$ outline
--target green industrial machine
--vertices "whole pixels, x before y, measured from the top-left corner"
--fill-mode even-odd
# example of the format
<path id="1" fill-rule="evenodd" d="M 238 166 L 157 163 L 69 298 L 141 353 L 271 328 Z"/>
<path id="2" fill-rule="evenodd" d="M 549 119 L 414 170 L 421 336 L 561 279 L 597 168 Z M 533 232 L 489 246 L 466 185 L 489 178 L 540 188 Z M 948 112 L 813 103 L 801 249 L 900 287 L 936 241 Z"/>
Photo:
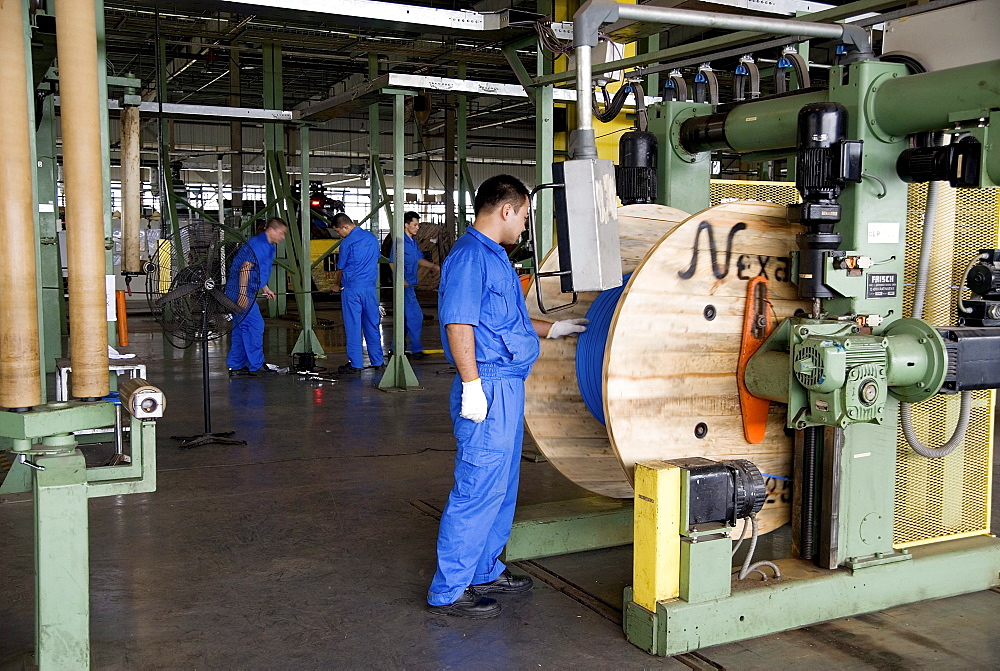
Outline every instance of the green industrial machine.
<path id="1" fill-rule="evenodd" d="M 155 423 L 165 409 L 164 393 L 141 379 L 110 380 L 107 356 L 108 334 L 115 331 L 104 310 L 105 274 L 110 271 L 110 175 L 106 106 L 95 103 L 107 92 L 103 54 L 103 3 L 57 3 L 60 23 L 36 4 L 18 1 L 0 5 L 5 70 L 3 79 L 12 117 L 5 126 L 0 222 L 6 237 L 3 265 L 6 270 L 19 263 L 20 273 L 7 272 L 2 279 L 4 317 L 0 322 L 5 351 L 0 373 L 0 449 L 14 459 L 0 488 L 3 497 L 31 494 L 34 506 L 36 635 L 32 664 L 41 669 L 85 669 L 90 667 L 90 632 L 88 499 L 154 491 L 156 487 Z M 59 333 L 64 311 L 62 279 L 55 236 L 57 212 L 55 168 L 54 77 L 43 82 L 53 60 L 56 31 L 59 37 L 63 160 L 68 218 L 73 220 L 70 260 L 70 322 L 73 329 L 73 394 L 78 400 L 46 403 L 44 375 L 60 352 Z M 80 446 L 95 429 L 120 438 L 128 428 L 129 459 L 118 460 L 118 465 L 89 467 Z M 34 78 L 31 57 L 37 58 Z M 35 109 L 42 113 L 36 127 Z M 89 95 L 93 104 L 80 103 Z"/>
<path id="2" fill-rule="evenodd" d="M 893 547 L 896 438 L 902 407 L 942 392 L 1000 387 L 1000 359 L 993 353 L 998 335 L 987 321 L 971 329 L 941 330 L 918 318 L 903 318 L 903 276 L 908 182 L 949 179 L 954 186 L 993 187 L 1000 185 L 1000 150 L 994 138 L 1000 107 L 1000 60 L 914 75 L 902 64 L 880 61 L 872 54 L 866 33 L 856 26 L 754 18 L 591 0 L 574 16 L 578 101 L 592 97 L 590 53 L 602 24 L 625 20 L 704 26 L 833 39 L 843 44 L 844 62 L 829 69 L 829 87 L 726 105 L 713 111 L 712 105 L 670 101 L 649 108 L 649 130 L 659 137 L 657 202 L 695 212 L 707 206 L 709 152 L 721 148 L 753 160 L 793 157 L 802 203 L 789 208 L 789 220 L 804 227 L 790 255 L 800 298 L 809 301 L 812 311 L 780 322 L 748 362 L 743 380 L 752 395 L 787 404 L 787 428 L 794 432 L 792 557 L 770 563 L 763 582 L 730 578 L 734 513 L 696 519 L 693 509 L 708 497 L 737 497 L 738 484 L 701 489 L 696 474 L 707 464 L 654 462 L 636 465 L 635 585 L 625 591 L 624 629 L 629 641 L 654 654 L 669 655 L 907 603 L 986 589 L 1000 584 L 1000 542 L 987 534 L 904 550 Z M 567 174 L 577 162 L 601 176 L 589 110 L 584 109 L 571 142 Z M 938 130 L 954 135 L 952 149 L 910 150 L 909 136 Z M 595 221 L 570 215 L 561 224 L 571 237 L 593 238 Z M 566 182 L 566 190 L 606 189 L 606 183 L 592 185 Z M 595 288 L 574 286 L 576 270 L 570 269 L 562 290 Z"/>

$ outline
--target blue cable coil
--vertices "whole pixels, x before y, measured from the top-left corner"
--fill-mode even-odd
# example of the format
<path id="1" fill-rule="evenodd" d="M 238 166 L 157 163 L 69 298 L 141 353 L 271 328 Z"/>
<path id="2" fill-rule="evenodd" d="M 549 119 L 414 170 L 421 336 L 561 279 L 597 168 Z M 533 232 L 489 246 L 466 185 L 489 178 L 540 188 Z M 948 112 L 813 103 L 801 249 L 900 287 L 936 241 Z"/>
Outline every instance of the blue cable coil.
<path id="1" fill-rule="evenodd" d="M 587 328 L 578 338 L 575 363 L 579 390 L 587 408 L 602 425 L 606 425 L 603 404 L 603 366 L 605 351 L 611 323 L 615 310 L 631 274 L 623 275 L 623 282 L 621 286 L 601 292 L 588 309 L 586 317 L 589 321 Z"/>

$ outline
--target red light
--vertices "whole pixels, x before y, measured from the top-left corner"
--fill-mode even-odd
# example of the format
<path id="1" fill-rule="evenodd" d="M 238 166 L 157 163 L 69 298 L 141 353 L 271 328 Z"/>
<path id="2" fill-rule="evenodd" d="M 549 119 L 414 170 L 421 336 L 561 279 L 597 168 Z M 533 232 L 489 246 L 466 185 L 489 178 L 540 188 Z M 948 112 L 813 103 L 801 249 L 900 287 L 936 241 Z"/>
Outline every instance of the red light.
<path id="1" fill-rule="evenodd" d="M 310 201 L 311 208 L 312 207 L 320 207 L 321 203 L 321 201 L 317 199 L 314 199 Z"/>

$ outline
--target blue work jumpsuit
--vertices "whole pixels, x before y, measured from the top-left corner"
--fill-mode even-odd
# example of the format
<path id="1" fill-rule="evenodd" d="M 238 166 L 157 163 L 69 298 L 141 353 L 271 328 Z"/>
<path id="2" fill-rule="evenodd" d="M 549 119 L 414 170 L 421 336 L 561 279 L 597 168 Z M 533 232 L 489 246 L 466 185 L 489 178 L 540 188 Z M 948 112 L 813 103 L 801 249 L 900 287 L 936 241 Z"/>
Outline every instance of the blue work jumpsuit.
<path id="1" fill-rule="evenodd" d="M 419 260 L 423 257 L 417 242 L 407 234 L 404 234 L 404 279 L 407 285 L 404 290 L 404 325 L 405 335 L 409 343 L 409 351 L 416 353 L 424 352 L 421 342 L 421 333 L 424 316 L 415 294 L 415 288 L 418 283 L 418 274 Z M 395 262 L 395 246 L 393 243 L 389 258 L 390 262 Z"/>
<path id="2" fill-rule="evenodd" d="M 443 266 L 438 298 L 442 340 L 447 359 L 454 364 L 446 333 L 447 324 L 469 324 L 474 326 L 476 359 L 488 406 L 487 420 L 479 424 L 460 417 L 462 381 L 457 374 L 450 392 L 450 407 L 457 444 L 455 482 L 441 520 L 437 546 L 437 568 L 428 593 L 429 605 L 453 604 L 470 584 L 485 584 L 497 579 L 506 567 L 498 559 L 509 537 L 516 500 L 523 432 L 524 382 L 539 354 L 539 340 L 533 328 L 516 275 L 503 248 L 472 227 L 456 243 Z"/>
<path id="3" fill-rule="evenodd" d="M 342 270 L 342 312 L 345 330 L 347 355 L 350 365 L 356 368 L 363 368 L 362 341 L 362 331 L 372 367 L 385 363 L 380 329 L 381 314 L 379 310 L 377 290 L 378 266 L 380 247 L 377 239 L 371 232 L 355 227 L 341 242 L 339 248 L 338 269 Z"/>
<path id="4" fill-rule="evenodd" d="M 264 364 L 263 342 L 264 322 L 256 300 L 257 291 L 269 280 L 277 246 L 269 242 L 266 233 L 262 232 L 249 240 L 247 245 L 240 249 L 230 264 L 225 293 L 234 302 L 238 300 L 240 293 L 240 269 L 246 261 L 256 261 L 255 266 L 250 271 L 247 284 L 247 295 L 250 302 L 238 324 L 232 329 L 230 350 L 227 357 L 227 366 L 233 370 L 247 368 L 251 371 L 258 371 Z"/>

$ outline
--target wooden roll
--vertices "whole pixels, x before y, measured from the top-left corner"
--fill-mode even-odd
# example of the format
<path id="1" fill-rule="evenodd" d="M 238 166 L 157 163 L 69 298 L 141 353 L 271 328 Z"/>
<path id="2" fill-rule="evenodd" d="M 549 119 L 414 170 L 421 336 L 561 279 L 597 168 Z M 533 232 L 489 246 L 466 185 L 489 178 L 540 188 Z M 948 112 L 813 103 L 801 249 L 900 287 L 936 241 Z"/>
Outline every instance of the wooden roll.
<path id="1" fill-rule="evenodd" d="M 105 273 L 104 197 L 102 185 L 102 151 L 100 106 L 107 104 L 99 95 L 96 14 L 94 3 L 76 0 L 56 0 L 56 23 L 66 204 L 70 339 L 72 371 L 72 396 L 80 398 L 104 397 L 109 393 Z"/>
<path id="2" fill-rule="evenodd" d="M 31 407 L 41 403 L 41 373 L 39 357 L 34 214 L 30 136 L 33 129 L 30 118 L 24 32 L 23 2 L 0 2 L 0 44 L 4 50 L 4 63 L 0 70 L 0 90 L 6 91 L 5 112 L 7 118 L 0 126 L 0 226 L 3 232 L 2 257 L 0 261 L 0 407 L 13 408 Z"/>
<path id="3" fill-rule="evenodd" d="M 121 134 L 120 153 L 122 196 L 122 259 L 121 266 L 124 271 L 137 274 L 141 269 L 140 258 L 139 231 L 141 212 L 141 182 L 140 163 L 141 153 L 139 108 L 134 106 L 126 106 L 121 111 Z"/>
<path id="4" fill-rule="evenodd" d="M 554 340 L 542 339 L 540 357 L 526 383 L 525 421 L 528 432 L 545 457 L 567 478 L 596 493 L 617 498 L 629 498 L 634 495 L 631 484 L 610 444 L 606 430 L 592 415 L 586 407 L 580 393 L 575 368 L 576 338 L 565 338 Z M 630 205 L 618 209 L 623 274 L 631 273 L 657 241 L 687 218 L 688 214 L 676 209 L 659 205 Z M 577 306 L 546 316 L 539 311 L 534 283 L 529 286 L 526 298 L 531 317 L 548 320 L 584 317 L 598 292 L 579 294 Z M 542 278 L 541 283 L 544 304 L 548 307 L 565 304 L 571 296 L 561 293 L 559 278 Z M 554 249 L 541 264 L 541 272 L 558 269 L 558 252 Z"/>
<path id="5" fill-rule="evenodd" d="M 795 236 L 802 228 L 788 224 L 783 206 L 753 202 L 736 202 L 712 207 L 688 219 L 651 249 L 630 280 L 613 319 L 605 355 L 604 402 L 609 438 L 630 482 L 636 461 L 698 456 L 716 460 L 749 459 L 764 473 L 788 478 L 791 470 L 791 440 L 784 434 L 785 405 L 771 404 L 765 438 L 754 446 L 744 439 L 736 376 L 749 280 L 762 274 L 767 278 L 774 324 L 794 314 L 796 309 L 809 310 L 808 302 L 799 300 L 792 280 L 789 251 L 795 248 Z M 791 489 L 787 480 L 768 479 L 769 495 L 764 509 L 758 516 L 762 533 L 788 522 Z M 708 432 L 698 438 L 700 423 Z"/>

